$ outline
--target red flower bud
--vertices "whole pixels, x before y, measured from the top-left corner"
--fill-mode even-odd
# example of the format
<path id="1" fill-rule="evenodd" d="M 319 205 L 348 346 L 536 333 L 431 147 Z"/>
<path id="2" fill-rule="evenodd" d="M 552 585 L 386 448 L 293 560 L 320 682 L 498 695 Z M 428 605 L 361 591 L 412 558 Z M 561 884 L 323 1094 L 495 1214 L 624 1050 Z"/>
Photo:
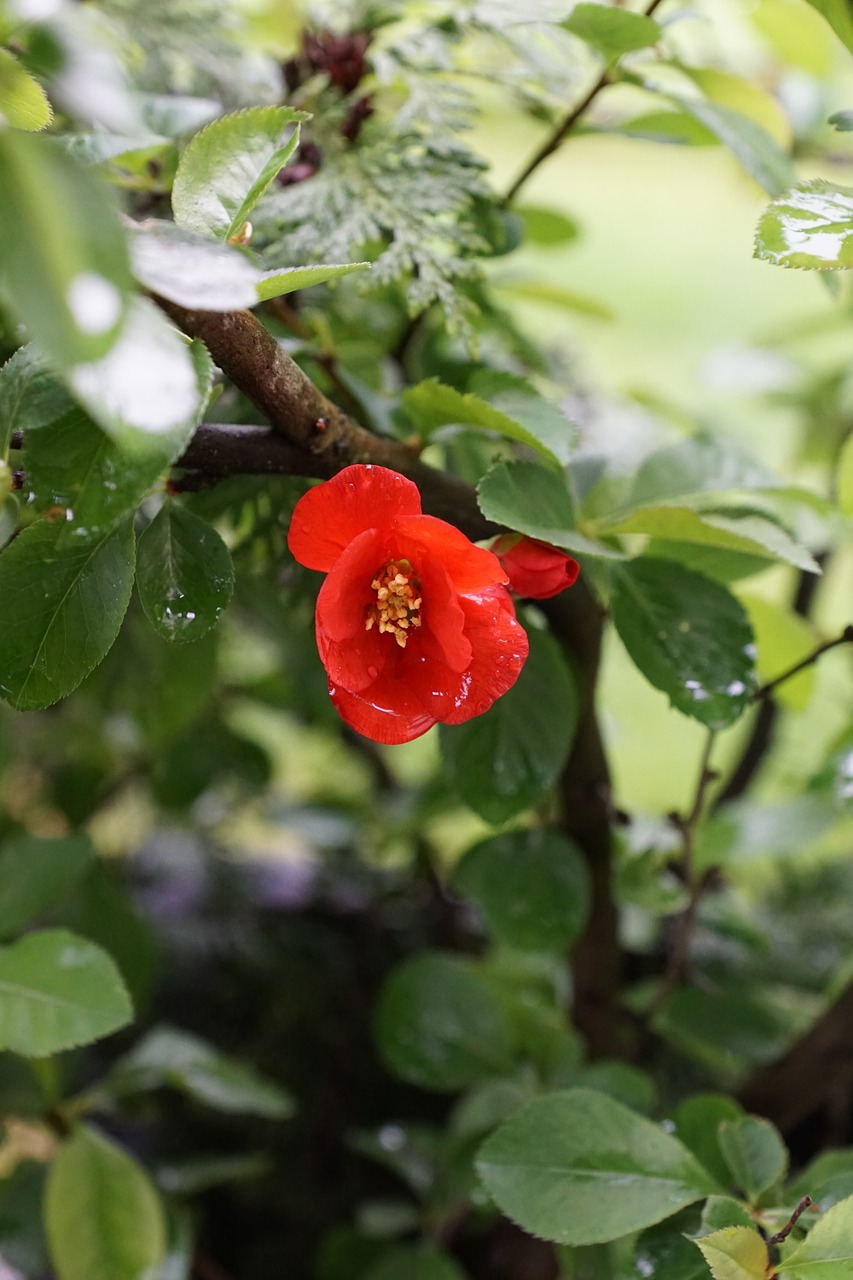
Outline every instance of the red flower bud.
<path id="1" fill-rule="evenodd" d="M 579 563 L 564 552 L 552 546 L 522 535 L 508 534 L 500 537 L 493 543 L 491 549 L 498 558 L 510 581 L 510 588 L 517 595 L 531 599 L 547 599 L 573 585 L 579 574 Z"/>

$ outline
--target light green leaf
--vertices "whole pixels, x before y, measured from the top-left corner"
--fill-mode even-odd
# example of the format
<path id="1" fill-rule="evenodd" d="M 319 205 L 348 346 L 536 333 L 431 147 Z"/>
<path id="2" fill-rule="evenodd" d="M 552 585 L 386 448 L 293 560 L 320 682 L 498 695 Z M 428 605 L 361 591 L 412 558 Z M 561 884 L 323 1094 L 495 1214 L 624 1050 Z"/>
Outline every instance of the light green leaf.
<path id="1" fill-rule="evenodd" d="M 746 613 L 733 595 L 724 586 L 673 561 L 653 558 L 640 558 L 612 568 L 611 614 L 616 630 L 635 664 L 652 685 L 667 693 L 674 707 L 713 729 L 722 729 L 739 717 L 747 706 L 754 683 L 754 638 Z"/>
<path id="2" fill-rule="evenodd" d="M 265 301 L 294 291 L 308 288 L 359 271 L 370 268 L 371 262 L 354 262 L 342 264 L 320 264 L 276 270 L 263 274 L 256 284 L 256 300 Z"/>
<path id="3" fill-rule="evenodd" d="M 106 1091 L 118 1097 L 163 1086 L 170 1086 L 203 1103 L 224 1112 L 255 1115 L 273 1119 L 286 1119 L 294 1113 L 293 1100 L 283 1089 L 254 1070 L 249 1064 L 219 1050 L 207 1042 L 189 1033 L 170 1027 L 158 1027 L 149 1032 L 139 1044 L 115 1064 L 105 1082 Z"/>
<path id="4" fill-rule="evenodd" d="M 823 16 L 848 49 L 853 53 L 853 18 L 847 0 L 807 0 L 807 2 Z"/>
<path id="5" fill-rule="evenodd" d="M 49 126 L 53 117 L 53 111 L 43 88 L 7 49 L 0 48 L 0 120 L 4 119 L 10 127 L 31 131 L 37 131 Z"/>
<path id="6" fill-rule="evenodd" d="M 838 504 L 843 514 L 849 517 L 853 517 L 853 434 L 847 438 L 841 449 L 838 460 L 836 474 L 836 484 Z"/>
<path id="7" fill-rule="evenodd" d="M 132 292 L 127 248 L 112 196 L 106 184 L 67 156 L 55 140 L 24 135 L 8 129 L 0 131 L 0 275 L 15 313 L 25 323 L 33 339 L 60 368 L 105 357 L 118 335 Z"/>
<path id="8" fill-rule="evenodd" d="M 567 244 L 577 239 L 580 234 L 580 228 L 577 222 L 561 210 L 531 205 L 524 205 L 515 210 L 523 223 L 525 241 L 531 244 L 549 246 L 557 244 Z"/>
<path id="9" fill-rule="evenodd" d="M 695 1241 L 707 1261 L 715 1280 L 765 1280 L 768 1266 L 767 1246 L 756 1228 L 743 1226 L 730 1226 Z"/>
<path id="10" fill-rule="evenodd" d="M 176 222 L 179 226 L 224 240 L 238 232 L 279 171 L 288 161 L 298 142 L 300 121 L 307 118 L 305 114 L 287 107 L 256 107 L 227 115 L 211 123 L 193 137 L 180 160 L 172 192 L 172 206 Z"/>
<path id="11" fill-rule="evenodd" d="M 234 585 L 234 573 L 229 551 L 213 526 L 179 504 L 167 499 L 159 512 L 144 531 L 138 542 L 137 587 L 146 616 L 161 636 L 170 641 L 191 641 L 199 639 L 216 623 L 230 600 Z"/>
<path id="12" fill-rule="evenodd" d="M 578 719 L 578 691 L 556 641 L 545 632 L 529 631 L 530 653 L 515 685 L 484 714 L 459 726 L 440 726 L 440 744 L 446 770 L 464 801 L 489 822 L 502 823 L 535 803 L 553 786 L 570 752 Z"/>
<path id="13" fill-rule="evenodd" d="M 70 693 L 103 659 L 116 638 L 129 601 L 134 571 L 134 540 L 130 519 L 109 532 L 91 539 L 63 539 L 63 525 L 41 521 L 24 530 L 0 556 L 0 597 L 5 603 L 0 618 L 0 694 L 19 710 L 48 706 Z"/>
<path id="14" fill-rule="evenodd" d="M 589 538 L 575 530 L 574 505 L 565 476 L 530 462 L 501 462 L 490 470 L 478 486 L 478 502 L 483 515 L 494 522 L 577 555 L 586 555 L 607 559 L 626 559 L 625 553 Z"/>
<path id="15" fill-rule="evenodd" d="M 853 1195 L 837 1203 L 819 1218 L 804 1240 L 787 1255 L 777 1267 L 781 1280 L 848 1280 L 853 1271 Z"/>
<path id="16" fill-rule="evenodd" d="M 770 1122 L 755 1116 L 745 1116 L 737 1119 L 724 1121 L 719 1125 L 718 1142 L 733 1179 L 733 1185 L 744 1193 L 748 1200 L 755 1203 L 763 1192 L 785 1177 L 789 1155 L 778 1132 Z"/>
<path id="17" fill-rule="evenodd" d="M 799 184 L 766 207 L 757 226 L 754 256 L 780 266 L 824 270 L 844 269 L 853 266 L 853 189 L 819 179 Z"/>
<path id="18" fill-rule="evenodd" d="M 146 1172 L 127 1152 L 110 1140 L 86 1126 L 80 1126 L 61 1147 L 48 1176 L 45 1204 L 45 1220 L 52 1260 L 59 1280 L 153 1280 L 166 1252 L 166 1232 L 162 1209 L 156 1192 Z"/>
<path id="19" fill-rule="evenodd" d="M 130 1022 L 133 1011 L 126 988 L 111 958 L 103 951 L 85 939 L 67 931 L 58 929 L 30 933 L 12 945 L 0 948 L 0 1048 L 31 1057 L 43 1057 L 102 1038 Z"/>
<path id="20" fill-rule="evenodd" d="M 811 654 L 820 642 L 820 635 L 816 626 L 787 604 L 778 603 L 760 596 L 740 594 L 739 598 L 747 612 L 755 635 L 758 652 L 756 669 L 762 683 L 768 682 L 792 668 Z M 774 697 L 783 707 L 801 711 L 809 702 L 815 686 L 815 670 L 812 664 L 781 684 L 774 692 Z"/>
<path id="21" fill-rule="evenodd" d="M 451 954 L 425 952 L 403 962 L 391 974 L 380 994 L 375 1017 L 375 1037 L 379 1053 L 386 1067 L 399 1078 L 424 1088 L 440 1091 L 454 1091 L 507 1072 L 512 1060 L 511 1028 L 499 999 L 471 962 Z"/>
<path id="22" fill-rule="evenodd" d="M 591 3 L 578 3 L 562 25 L 597 51 L 609 65 L 624 54 L 648 47 L 657 43 L 662 35 L 660 25 L 650 17 L 644 15 Z"/>
<path id="23" fill-rule="evenodd" d="M 719 1190 L 710 1176 L 675 1138 L 614 1100 L 591 1090 L 575 1089 L 538 1098 L 504 1122 L 481 1146 L 475 1166 L 489 1194 L 506 1215 L 528 1232 L 559 1243 L 582 1245 L 612 1240 L 667 1218 L 682 1208 Z"/>
<path id="24" fill-rule="evenodd" d="M 684 96 L 668 95 L 682 109 L 710 130 L 735 156 L 749 175 L 772 196 L 779 196 L 794 184 L 796 177 L 791 160 L 769 133 L 753 120 L 726 106 L 703 99 Z"/>
<path id="25" fill-rule="evenodd" d="M 521 279 L 496 279 L 492 282 L 494 288 L 498 293 L 519 299 L 548 304 L 582 315 L 605 321 L 613 320 L 615 314 L 612 308 L 605 303 L 594 297 L 549 281 Z"/>
<path id="26" fill-rule="evenodd" d="M 21 930 L 42 912 L 59 902 L 86 870 L 92 856 L 92 844 L 87 836 L 77 835 L 55 838 L 39 837 L 27 834 L 9 836 L 0 848 L 0 936 L 7 937 Z"/>
<path id="27" fill-rule="evenodd" d="M 591 892 L 587 868 L 577 847 L 561 834 L 535 828 L 504 833 L 481 842 L 467 851 L 458 864 L 453 875 L 453 887 L 455 892 L 474 901 L 483 915 L 487 927 L 496 939 L 520 950 L 562 951 L 575 941 L 585 924 L 589 909 Z"/>

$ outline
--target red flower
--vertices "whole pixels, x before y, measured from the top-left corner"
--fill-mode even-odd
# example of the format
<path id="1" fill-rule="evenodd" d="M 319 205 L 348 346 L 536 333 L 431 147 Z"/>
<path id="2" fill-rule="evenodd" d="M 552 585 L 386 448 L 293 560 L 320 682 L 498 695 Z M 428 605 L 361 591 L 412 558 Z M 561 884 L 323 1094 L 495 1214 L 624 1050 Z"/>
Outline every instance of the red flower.
<path id="1" fill-rule="evenodd" d="M 557 548 L 525 536 L 511 534 L 498 537 L 491 547 L 509 578 L 511 590 L 517 595 L 531 599 L 547 599 L 573 585 L 579 574 L 578 562 Z"/>
<path id="2" fill-rule="evenodd" d="M 331 697 L 342 718 L 361 734 L 381 743 L 401 743 L 417 738 L 437 722 L 458 724 L 484 712 L 515 683 L 528 652 L 527 636 L 516 620 L 503 569 L 492 552 L 474 546 L 459 530 L 441 520 L 422 514 L 419 491 L 410 480 L 384 467 L 353 465 L 307 492 L 296 504 L 288 538 L 291 554 L 306 567 L 327 572 L 316 602 L 316 633 L 319 652 L 328 674 Z"/>

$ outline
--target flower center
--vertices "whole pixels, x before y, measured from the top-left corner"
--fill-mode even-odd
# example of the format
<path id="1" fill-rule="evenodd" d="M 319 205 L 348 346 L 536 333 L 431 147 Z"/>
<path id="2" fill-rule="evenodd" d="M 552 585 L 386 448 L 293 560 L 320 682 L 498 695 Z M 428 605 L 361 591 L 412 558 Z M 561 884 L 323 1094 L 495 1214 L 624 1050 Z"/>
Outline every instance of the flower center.
<path id="1" fill-rule="evenodd" d="M 398 646 L 405 648 L 410 630 L 421 626 L 420 608 L 422 601 L 419 591 L 419 580 L 413 572 L 409 561 L 404 559 L 389 562 L 370 583 L 376 594 L 376 601 L 368 607 L 364 629 L 369 630 L 376 624 L 379 631 L 392 633 Z"/>

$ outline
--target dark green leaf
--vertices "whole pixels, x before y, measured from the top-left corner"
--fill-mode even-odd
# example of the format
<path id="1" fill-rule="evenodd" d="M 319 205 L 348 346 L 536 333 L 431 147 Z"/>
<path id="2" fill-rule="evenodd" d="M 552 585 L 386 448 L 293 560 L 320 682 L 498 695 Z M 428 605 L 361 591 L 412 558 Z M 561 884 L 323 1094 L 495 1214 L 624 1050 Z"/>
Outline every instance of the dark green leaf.
<path id="1" fill-rule="evenodd" d="M 743 1192 L 750 1201 L 755 1202 L 763 1192 L 785 1177 L 788 1161 L 787 1151 L 777 1129 L 768 1121 L 755 1116 L 745 1116 L 741 1118 L 724 1121 L 719 1125 L 718 1140 L 721 1151 L 731 1173 L 734 1187 Z"/>
<path id="2" fill-rule="evenodd" d="M 11 127 L 26 130 L 41 130 L 51 123 L 53 115 L 52 108 L 42 87 L 7 49 L 0 48 L 0 118 Z"/>
<path id="3" fill-rule="evenodd" d="M 222 1111 L 262 1116 L 271 1119 L 285 1119 L 294 1113 L 293 1101 L 283 1089 L 257 1072 L 248 1064 L 221 1051 L 198 1037 L 171 1027 L 160 1027 L 150 1031 L 136 1047 L 116 1063 L 105 1083 L 106 1090 L 118 1096 L 148 1090 L 167 1085 L 180 1090 L 198 1101 Z"/>
<path id="4" fill-rule="evenodd" d="M 364 1273 L 363 1280 L 466 1280 L 466 1275 L 451 1256 L 431 1245 L 398 1247 Z"/>
<path id="5" fill-rule="evenodd" d="M 81 1126 L 61 1147 L 48 1176 L 45 1206 L 46 1225 L 52 1258 L 59 1280 L 152 1280 L 165 1256 L 166 1236 L 162 1210 L 156 1192 L 145 1170 L 120 1147 L 88 1127 Z"/>
<path id="6" fill-rule="evenodd" d="M 742 1118 L 744 1112 L 734 1099 L 722 1094 L 698 1094 L 682 1102 L 674 1111 L 675 1134 L 684 1145 L 696 1156 L 699 1161 L 716 1179 L 722 1188 L 730 1186 L 730 1171 L 721 1151 L 718 1138 L 719 1128 L 722 1122 Z"/>
<path id="7" fill-rule="evenodd" d="M 392 973 L 381 993 L 376 1013 L 375 1032 L 379 1052 L 387 1068 L 402 1079 L 425 1088 L 441 1091 L 455 1091 L 506 1071 L 510 1064 L 512 1050 L 509 1025 L 499 1000 L 471 963 L 451 954 L 423 953 L 404 962 Z"/>
<path id="8" fill-rule="evenodd" d="M 749 1209 L 744 1203 L 731 1197 L 718 1195 L 709 1197 L 703 1208 L 700 1230 L 700 1234 L 704 1235 L 726 1227 L 737 1226 L 750 1226 L 754 1225 Z"/>
<path id="9" fill-rule="evenodd" d="M 793 1203 L 804 1195 L 808 1195 L 825 1210 L 842 1200 L 853 1195 L 853 1149 L 849 1148 L 842 1150 L 830 1151 L 820 1154 L 797 1176 L 788 1189 L 788 1195 Z"/>
<path id="10" fill-rule="evenodd" d="M 625 558 L 623 553 L 602 543 L 594 541 L 575 530 L 574 503 L 564 475 L 529 462 L 503 462 L 494 467 L 480 482 L 478 489 L 479 506 L 486 518 L 574 554 L 616 559 Z"/>
<path id="11" fill-rule="evenodd" d="M 767 206 L 760 219 L 756 233 L 755 256 L 779 266 L 813 269 L 841 269 L 853 266 L 853 190 L 821 179 L 816 179 L 798 185 Z"/>
<path id="12" fill-rule="evenodd" d="M 715 730 L 733 723 L 747 706 L 754 683 L 754 638 L 745 610 L 725 587 L 677 563 L 654 558 L 640 558 L 612 569 L 611 613 L 616 630 L 635 664 L 653 685 L 668 694 L 674 707 Z"/>
<path id="13" fill-rule="evenodd" d="M 624 1061 L 615 1059 L 595 1061 L 582 1068 L 578 1074 L 577 1080 L 572 1082 L 604 1094 L 645 1115 L 654 1113 L 657 1100 L 656 1086 L 651 1076 L 645 1071 Z"/>
<path id="14" fill-rule="evenodd" d="M 73 408 L 73 402 L 67 390 L 33 345 L 28 344 L 17 351 L 0 369 L 0 445 L 5 449 L 12 432 L 29 430 L 47 425 Z"/>
<path id="15" fill-rule="evenodd" d="M 20 710 L 47 706 L 70 693 L 104 657 L 116 638 L 129 601 L 134 571 L 134 545 L 132 523 L 128 520 L 107 534 L 77 542 L 63 537 L 63 526 L 42 521 L 24 530 L 0 556 L 0 596 L 4 605 L 0 620 L 0 694 Z"/>
<path id="16" fill-rule="evenodd" d="M 794 184 L 796 177 L 791 160 L 771 135 L 754 120 L 729 107 L 704 99 L 671 95 L 673 101 L 711 131 L 735 156 L 749 175 L 772 196 L 779 196 Z"/>
<path id="17" fill-rule="evenodd" d="M 44 1195 L 45 1167 L 32 1161 L 24 1161 L 11 1173 L 0 1179 L 0 1237 L 4 1262 L 26 1275 L 41 1275 L 48 1270 L 47 1244 L 44 1235 L 42 1207 Z"/>
<path id="18" fill-rule="evenodd" d="M 111 959 L 92 943 L 65 930 L 56 929 L 30 933 L 15 943 L 0 949 L 0 1048 L 32 1057 L 42 1057 L 104 1037 L 129 1023 L 133 1011 L 125 986 Z"/>
<path id="19" fill-rule="evenodd" d="M 853 52 L 853 20 L 847 0 L 807 0 L 807 2 L 825 18 L 847 49 Z"/>
<path id="20" fill-rule="evenodd" d="M 218 620 L 230 600 L 234 583 L 230 553 L 217 532 L 209 523 L 173 501 L 167 500 L 140 538 L 138 546 L 137 587 L 146 616 L 161 636 L 171 641 L 194 641 L 204 635 Z"/>
<path id="21" fill-rule="evenodd" d="M 586 921 L 590 902 L 590 884 L 585 862 L 574 844 L 558 833 L 533 829 L 508 832 L 482 842 L 468 851 L 457 866 L 453 879 L 454 891 L 474 901 L 482 913 L 489 931 L 500 941 L 517 948 L 531 950 L 562 950 L 577 938 Z"/>
<path id="22" fill-rule="evenodd" d="M 644 15 L 591 3 L 578 3 L 562 25 L 592 47 L 610 64 L 623 55 L 656 44 L 661 37 L 661 28 L 652 18 Z"/>
<path id="23" fill-rule="evenodd" d="M 612 1240 L 657 1222 L 717 1190 L 712 1178 L 679 1142 L 650 1121 L 600 1093 L 582 1088 L 540 1097 L 504 1122 L 481 1146 L 475 1166 L 487 1190 L 505 1214 L 531 1234 L 561 1243 L 581 1245 Z"/>
<path id="24" fill-rule="evenodd" d="M 132 285 L 124 236 L 108 187 L 66 155 L 54 140 L 27 136 L 8 129 L 0 131 L 0 256 L 3 280 L 13 308 L 36 341 L 60 368 L 69 368 L 78 362 L 97 360 L 106 355 L 117 338 L 128 304 Z"/>
<path id="25" fill-rule="evenodd" d="M 853 1197 L 849 1197 L 835 1205 L 819 1218 L 806 1237 L 779 1265 L 778 1270 L 781 1280 L 841 1280 L 847 1280 L 853 1271 Z"/>
<path id="26" fill-rule="evenodd" d="M 223 239 L 238 233 L 259 200 L 294 151 L 299 135 L 298 124 L 306 115 L 287 107 L 255 107 L 225 116 L 206 126 L 190 142 L 180 161 L 172 192 L 172 203 L 176 224 L 202 234 Z"/>
<path id="27" fill-rule="evenodd" d="M 82 876 L 92 856 L 91 841 L 84 835 L 50 838 L 21 834 L 8 838 L 0 848 L 0 936 L 6 937 L 21 930 L 42 912 L 61 900 L 70 887 Z"/>
<path id="28" fill-rule="evenodd" d="M 630 1280 L 646 1280 L 650 1276 L 656 1280 L 709 1280 L 709 1273 L 707 1265 L 691 1239 L 686 1238 L 670 1221 L 642 1233 L 637 1241 L 635 1259 L 635 1270 L 630 1273 Z"/>
<path id="29" fill-rule="evenodd" d="M 842 110 L 834 113 L 828 117 L 828 123 L 832 125 L 838 132 L 849 132 L 853 131 L 853 110 Z"/>
<path id="30" fill-rule="evenodd" d="M 534 804 L 555 782 L 570 752 L 578 717 L 577 687 L 556 641 L 545 632 L 530 631 L 530 653 L 515 685 L 483 715 L 461 726 L 440 726 L 440 743 L 446 769 L 465 802 L 489 822 L 501 823 Z"/>

